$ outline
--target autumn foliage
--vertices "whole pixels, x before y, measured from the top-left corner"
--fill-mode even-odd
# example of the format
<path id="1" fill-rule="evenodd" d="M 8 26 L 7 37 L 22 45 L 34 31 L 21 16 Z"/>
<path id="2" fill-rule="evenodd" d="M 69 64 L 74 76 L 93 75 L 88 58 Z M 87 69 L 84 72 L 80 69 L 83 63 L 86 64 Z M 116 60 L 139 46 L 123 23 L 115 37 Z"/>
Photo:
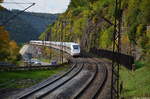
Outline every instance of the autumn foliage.
<path id="1" fill-rule="evenodd" d="M 9 62 L 7 61 L 15 63 L 18 59 L 19 53 L 18 55 L 19 49 L 15 41 L 10 41 L 9 38 L 9 34 L 5 29 L 4 27 L 0 26 L 0 61 L 5 61 Z"/>
<path id="2" fill-rule="evenodd" d="M 4 9 L 1 5 L 0 7 L 0 10 Z M 5 0 L 0 0 L 0 4 L 1 3 Z"/>

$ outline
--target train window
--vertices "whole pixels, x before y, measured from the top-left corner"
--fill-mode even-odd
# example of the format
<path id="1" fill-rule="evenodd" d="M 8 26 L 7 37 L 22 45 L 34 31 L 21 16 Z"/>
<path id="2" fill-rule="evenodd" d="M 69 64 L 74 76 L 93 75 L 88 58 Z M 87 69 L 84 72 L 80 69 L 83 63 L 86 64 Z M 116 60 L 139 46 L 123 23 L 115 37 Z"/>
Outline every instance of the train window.
<path id="1" fill-rule="evenodd" d="M 77 45 L 73 45 L 74 50 L 75 49 L 78 49 L 80 47 Z"/>

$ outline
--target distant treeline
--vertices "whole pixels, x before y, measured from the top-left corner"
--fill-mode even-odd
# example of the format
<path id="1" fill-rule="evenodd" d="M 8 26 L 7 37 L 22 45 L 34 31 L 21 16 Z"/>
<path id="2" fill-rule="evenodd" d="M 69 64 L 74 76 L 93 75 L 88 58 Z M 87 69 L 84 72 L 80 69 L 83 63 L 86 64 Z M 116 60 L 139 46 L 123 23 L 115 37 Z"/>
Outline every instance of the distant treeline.
<path id="1" fill-rule="evenodd" d="M 40 13 L 24 12 L 23 13 L 11 20 L 5 25 L 6 30 L 9 32 L 10 38 L 11 40 L 15 40 L 17 43 L 21 43 L 28 42 L 30 40 L 34 39 L 38 39 L 38 38 L 40 34 L 41 33 L 45 30 L 48 25 L 53 23 L 57 18 L 58 14 L 52 14 Z M 9 18 L 16 14 L 20 12 L 19 10 L 12 10 L 10 11 L 5 9 L 0 11 L 0 23 L 1 25 L 6 22 Z"/>

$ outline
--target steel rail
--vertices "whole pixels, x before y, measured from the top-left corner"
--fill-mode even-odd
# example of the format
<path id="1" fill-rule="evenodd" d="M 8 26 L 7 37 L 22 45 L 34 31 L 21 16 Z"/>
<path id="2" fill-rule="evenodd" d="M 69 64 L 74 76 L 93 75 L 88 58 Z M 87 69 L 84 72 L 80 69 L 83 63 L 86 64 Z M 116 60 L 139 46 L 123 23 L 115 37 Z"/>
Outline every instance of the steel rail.
<path id="1" fill-rule="evenodd" d="M 96 64 L 96 69 L 94 73 L 94 74 L 83 87 L 73 96 L 73 99 L 77 99 L 81 97 L 82 95 L 83 93 L 84 95 L 85 90 L 90 86 L 95 79 L 98 73 L 98 67 L 96 63 L 95 66 Z"/>
<path id="2" fill-rule="evenodd" d="M 78 74 L 80 73 L 83 68 L 84 62 L 81 67 L 80 65 L 79 68 L 70 78 L 69 78 L 54 88 L 46 92 L 41 94 L 42 95 L 36 96 L 36 99 L 41 99 L 47 95 L 52 92 L 58 88 L 62 86 L 66 83 L 72 79 Z"/>
<path id="3" fill-rule="evenodd" d="M 82 96 L 87 89 L 88 91 L 88 89 L 96 79 L 99 75 L 97 74 L 100 72 L 99 67 L 100 69 L 99 64 L 102 64 L 102 69 L 101 70 L 103 71 L 103 75 L 101 76 L 103 76 L 101 80 L 102 81 L 97 82 L 99 83 L 99 87 L 98 85 L 96 90 L 95 88 L 95 92 L 91 97 L 91 99 L 97 99 L 100 94 L 101 93 L 106 82 L 107 81 L 108 73 L 107 66 L 106 68 L 105 64 L 98 62 L 100 63 L 95 63 L 96 65 L 96 70 L 94 75 L 84 86 L 84 87 L 79 90 L 76 95 L 73 96 L 73 99 L 77 99 L 81 98 L 82 99 Z"/>
<path id="4" fill-rule="evenodd" d="M 20 71 L 23 70 L 32 70 L 37 69 L 35 70 L 40 69 L 50 69 L 59 67 L 64 64 L 60 64 L 62 65 L 48 65 L 34 66 L 24 66 L 26 67 L 20 66 L 22 67 L 14 66 L 0 66 L 0 71 L 7 71 L 20 70 Z"/>
<path id="5" fill-rule="evenodd" d="M 108 77 L 106 76 L 108 76 L 108 72 L 107 68 L 103 63 L 103 68 L 104 72 L 103 70 L 104 74 L 103 72 L 104 76 L 102 77 L 104 77 L 101 82 L 103 83 L 100 83 L 96 91 L 96 92 L 92 97 L 92 99 L 97 99 L 97 98 L 102 90 L 103 90 L 103 88 L 106 82 Z"/>
<path id="6" fill-rule="evenodd" d="M 18 98 L 16 99 L 23 99 L 38 91 L 45 87 L 46 87 L 54 83 L 60 79 L 67 75 L 75 68 L 77 64 L 75 63 L 72 67 L 72 68 L 62 75 L 53 80 L 46 84 L 37 88 L 33 89 L 33 90 L 26 93 L 22 95 Z"/>

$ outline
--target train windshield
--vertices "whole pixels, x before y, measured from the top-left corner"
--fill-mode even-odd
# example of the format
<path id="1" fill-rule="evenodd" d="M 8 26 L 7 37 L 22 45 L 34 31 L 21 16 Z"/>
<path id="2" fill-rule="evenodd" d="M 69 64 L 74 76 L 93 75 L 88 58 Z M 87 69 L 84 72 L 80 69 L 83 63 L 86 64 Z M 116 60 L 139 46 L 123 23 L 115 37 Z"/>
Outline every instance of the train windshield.
<path id="1" fill-rule="evenodd" d="M 79 49 L 79 45 L 73 45 L 73 49 Z"/>

